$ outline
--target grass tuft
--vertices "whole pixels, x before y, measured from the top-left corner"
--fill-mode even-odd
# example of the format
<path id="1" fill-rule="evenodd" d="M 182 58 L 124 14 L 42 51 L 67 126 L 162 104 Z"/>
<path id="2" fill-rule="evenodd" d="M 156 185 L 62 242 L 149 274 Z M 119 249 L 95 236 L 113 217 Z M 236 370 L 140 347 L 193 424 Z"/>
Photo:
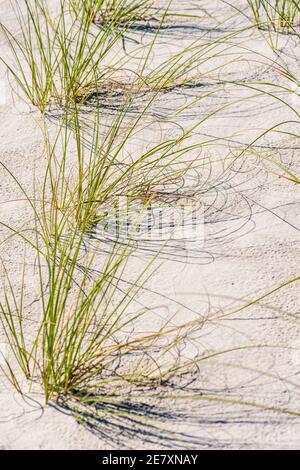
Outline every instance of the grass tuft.
<path id="1" fill-rule="evenodd" d="M 21 33 L 17 37 L 4 24 L 0 24 L 1 29 L 10 47 L 12 60 L 8 61 L 1 56 L 1 59 L 23 93 L 31 103 L 39 108 L 42 113 L 51 106 L 69 106 L 76 102 L 82 102 L 96 90 L 100 89 L 104 79 L 110 72 L 110 67 L 102 67 L 102 62 L 109 53 L 118 39 L 115 34 L 113 39 L 108 28 L 91 33 L 90 28 L 91 18 L 87 12 L 74 20 L 69 12 L 68 0 L 61 0 L 58 14 L 54 17 L 44 0 L 25 0 L 23 9 L 18 1 L 12 4 Z"/>

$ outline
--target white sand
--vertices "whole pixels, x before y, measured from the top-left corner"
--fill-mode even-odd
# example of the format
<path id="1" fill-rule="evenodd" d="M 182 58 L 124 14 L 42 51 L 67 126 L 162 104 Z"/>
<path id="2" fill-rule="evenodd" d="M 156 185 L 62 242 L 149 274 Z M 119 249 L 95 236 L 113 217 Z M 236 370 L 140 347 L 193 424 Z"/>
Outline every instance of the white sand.
<path id="1" fill-rule="evenodd" d="M 149 288 L 158 294 L 143 293 L 139 300 L 160 309 L 162 316 L 165 311 L 177 311 L 185 320 L 191 310 L 203 316 L 216 311 L 230 312 L 240 305 L 269 291 L 299 274 L 299 202 L 300 194 L 299 187 L 264 170 L 267 165 L 257 158 L 237 163 L 228 180 L 219 183 L 217 187 L 207 184 L 208 191 L 203 198 L 205 213 L 205 245 L 196 254 L 186 245 L 189 257 L 180 264 L 173 253 L 149 282 Z M 134 420 L 106 418 L 92 430 L 77 423 L 69 413 L 44 405 L 42 395 L 35 393 L 22 398 L 3 381 L 0 385 L 0 449 L 85 449 L 140 448 L 234 448 L 279 449 L 300 448 L 300 418 L 246 406 L 196 400 L 155 400 L 135 411 L 142 416 L 152 418 L 158 429 Z M 292 349 L 300 347 L 300 326 L 293 316 L 299 314 L 299 285 L 293 284 L 267 298 L 258 305 L 205 324 L 198 337 L 198 347 L 205 354 L 242 346 L 252 346 L 202 362 L 195 381 L 186 385 L 186 392 L 253 402 L 267 406 L 288 408 L 299 411 L 299 390 L 300 352 Z M 0 159 L 31 192 L 34 176 L 44 175 L 45 163 L 43 156 L 43 140 L 38 124 L 38 113 L 12 97 L 2 64 L 0 70 L 0 91 L 5 86 L 5 99 L 0 96 Z M 212 156 L 224 156 L 238 143 L 246 143 L 273 125 L 291 117 L 292 113 L 277 101 L 264 95 L 251 100 L 241 101 L 199 127 L 199 135 L 228 137 L 224 146 L 209 148 Z M 241 33 L 232 39 L 236 62 L 220 70 L 220 80 L 258 80 L 284 83 L 284 78 L 267 64 L 261 53 L 295 70 L 300 47 L 295 39 L 285 36 L 280 39 L 280 53 L 276 59 L 260 32 L 254 30 Z M 185 28 L 164 32 L 155 51 L 153 61 L 163 53 L 186 46 L 214 25 L 213 35 L 222 35 L 222 21 L 235 13 L 218 0 L 206 2 L 177 2 L 173 7 L 187 11 L 191 3 L 207 6 L 214 19 L 205 17 L 194 22 L 191 30 L 187 19 Z M 0 166 L 0 220 L 20 228 L 30 213 L 26 203 L 19 200 L 22 196 L 4 169 Z M 283 134 L 271 135 L 260 141 L 260 145 L 273 145 L 275 157 L 297 171 L 299 144 Z M 9 264 L 14 284 L 18 286 L 23 260 L 23 244 L 15 238 L 6 249 L 1 244 L 1 258 Z M 179 123 L 185 127 L 204 115 L 216 104 L 208 99 L 194 106 Z M 223 85 L 217 101 L 249 97 L 252 93 L 241 88 Z M 168 111 L 186 98 L 176 92 L 163 96 L 155 109 L 158 113 L 167 106 Z M 8 0 L 0 3 L 0 21 L 15 28 Z M 228 29 L 234 30 L 247 23 L 237 16 L 225 24 Z M 29 306 L 35 298 L 36 287 L 33 277 L 26 279 L 32 289 L 32 297 L 25 300 Z M 0 36 L 1 54 L 9 54 L 4 38 Z M 7 231 L 0 229 L 1 239 L 7 235 Z M 192 93 L 202 93 L 201 87 Z"/>

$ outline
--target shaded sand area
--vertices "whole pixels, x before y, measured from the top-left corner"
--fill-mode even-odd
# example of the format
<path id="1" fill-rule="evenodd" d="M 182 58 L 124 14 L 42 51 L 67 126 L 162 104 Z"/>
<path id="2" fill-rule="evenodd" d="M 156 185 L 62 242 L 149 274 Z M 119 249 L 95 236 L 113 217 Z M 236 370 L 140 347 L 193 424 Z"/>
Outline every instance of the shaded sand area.
<path id="1" fill-rule="evenodd" d="M 223 2 L 219 0 L 187 2 L 174 0 L 170 10 L 184 15 L 167 18 L 157 35 L 157 21 L 152 20 L 132 26 L 108 61 L 129 56 L 120 78 L 130 83 L 130 73 L 140 61 L 135 48 L 150 45 L 156 39 L 146 68 L 150 70 L 182 49 L 202 44 L 203 56 L 187 80 L 161 91 L 142 117 L 139 129 L 126 144 L 124 155 L 129 157 L 166 139 L 176 138 L 199 123 L 193 132 L 191 143 L 202 142 L 201 146 L 184 155 L 183 159 L 197 161 L 195 167 L 183 173 L 180 180 L 172 184 L 167 179 L 159 190 L 163 193 L 164 233 L 156 232 L 157 216 L 154 208 L 127 264 L 121 288 L 134 281 L 151 260 L 153 272 L 126 312 L 131 316 L 139 307 L 147 310 L 138 327 L 143 331 L 152 331 L 154 325 L 170 317 L 173 325 L 198 320 L 202 326 L 185 340 L 178 354 L 197 359 L 197 364 L 189 374 L 162 384 L 152 398 L 144 387 L 132 388 L 119 404 L 98 404 L 98 418 L 88 406 L 80 411 L 71 405 L 51 402 L 46 406 L 38 384 L 23 397 L 7 383 L 2 373 L 0 387 L 0 449 L 300 449 L 300 361 L 299 282 L 289 282 L 299 276 L 300 186 L 287 178 L 288 172 L 299 175 L 299 118 L 292 109 L 300 110 L 300 99 L 296 92 L 286 92 L 280 86 L 293 87 L 281 71 L 284 67 L 295 73 L 299 68 L 300 44 L 298 35 L 279 34 L 276 52 L 270 46 L 267 32 L 252 27 L 246 1 Z M 32 196 L 46 169 L 45 145 L 39 111 L 14 93 L 3 64 L 0 64 L 0 199 L 1 241 L 10 235 L 9 226 L 19 231 L 33 223 L 31 208 L 11 173 Z M 18 236 L 1 244 L 1 278 L 9 273 L 11 282 L 18 289 L 25 261 L 26 269 L 25 311 L 28 316 L 35 315 L 40 307 L 36 257 Z M 95 253 L 94 276 L 105 251 L 114 240 L 114 234 L 101 229 L 85 235 L 85 250 Z M 196 220 L 191 229 L 191 213 L 186 213 L 187 228 L 169 239 L 174 223 L 172 212 L 186 196 L 197 200 Z M 101 106 L 101 129 L 109 128 L 113 118 L 124 104 L 117 90 L 104 93 Z M 80 115 L 81 126 L 86 129 L 86 147 L 93 147 L 92 122 L 96 105 L 92 98 Z M 146 94 L 143 89 L 137 94 L 122 125 L 124 129 L 145 107 Z M 13 30 L 16 37 L 20 33 L 8 0 L 0 2 L 0 21 Z M 57 131 L 60 116 L 54 109 L 47 116 L 51 135 Z M 6 38 L 0 33 L 1 56 L 8 57 L 10 53 Z M 10 354 L 1 331 L 3 354 Z M 279 132 L 265 132 L 285 121 Z M 29 323 L 26 332 L 30 335 L 34 326 Z M 156 1 L 157 8 L 163 8 L 164 2 Z M 133 334 L 129 326 L 126 335 Z M 246 17 L 238 9 L 247 11 Z M 75 149 L 71 142 L 70 153 Z"/>

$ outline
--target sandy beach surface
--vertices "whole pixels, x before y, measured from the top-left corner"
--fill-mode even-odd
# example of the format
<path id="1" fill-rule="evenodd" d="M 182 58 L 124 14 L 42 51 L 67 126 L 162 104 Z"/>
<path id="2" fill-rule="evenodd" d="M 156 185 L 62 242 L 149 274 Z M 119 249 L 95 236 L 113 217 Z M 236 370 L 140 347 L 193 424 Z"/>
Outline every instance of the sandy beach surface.
<path id="1" fill-rule="evenodd" d="M 300 380 L 300 362 L 299 283 L 292 283 L 245 309 L 240 308 L 299 275 L 300 186 L 278 176 L 281 172 L 271 162 L 272 158 L 285 165 L 295 173 L 299 171 L 299 137 L 278 133 L 268 133 L 257 142 L 252 153 L 243 155 L 225 172 L 218 167 L 200 177 L 204 189 L 202 200 L 204 240 L 197 245 L 184 241 L 161 251 L 156 262 L 160 265 L 138 297 L 139 302 L 152 308 L 160 317 L 173 312 L 179 321 L 197 318 L 206 319 L 196 338 L 187 347 L 212 357 L 200 362 L 196 373 L 177 384 L 182 398 L 144 399 L 132 409 L 130 416 L 108 415 L 94 423 L 81 423 L 72 416 L 71 410 L 59 408 L 54 403 L 46 406 L 39 390 L 21 396 L 2 378 L 0 384 L 0 449 L 296 449 L 300 448 Z M 138 138 L 134 145 L 143 145 L 146 140 L 153 142 L 164 126 L 171 135 L 180 127 L 186 129 L 222 103 L 233 103 L 197 127 L 197 138 L 218 138 L 215 144 L 203 149 L 214 160 L 222 161 L 278 123 L 296 118 L 291 110 L 279 100 L 240 85 L 244 82 L 282 84 L 287 83 L 279 70 L 282 65 L 292 70 L 299 68 L 300 46 L 297 36 L 281 35 L 276 53 L 269 47 L 266 33 L 249 27 L 250 21 L 224 2 L 214 1 L 174 1 L 172 7 L 179 12 L 201 11 L 197 19 L 178 19 L 161 31 L 153 51 L 153 63 L 202 37 L 207 41 L 236 32 L 227 42 L 226 52 L 199 67 L 201 80 L 193 87 L 163 93 L 153 106 L 149 125 L 144 131 L 142 144 Z M 34 107 L 26 104 L 13 93 L 4 66 L 0 63 L 0 161 L 6 166 L 0 165 L 0 221 L 19 229 L 27 224 L 30 217 L 30 208 L 8 172 L 7 167 L 29 192 L 33 193 L 34 183 L 45 170 L 44 145 L 39 113 Z M 1 259 L 8 268 L 12 283 L 17 286 L 21 276 L 24 257 L 28 266 L 26 282 L 29 289 L 25 300 L 28 311 L 35 310 L 37 291 L 34 261 L 19 238 L 15 237 L 1 247 Z M 9 0 L 0 1 L 0 21 L 19 34 Z M 154 33 L 136 30 L 125 41 L 128 52 L 138 40 L 146 44 Z M 143 240 L 129 267 L 135 273 L 144 262 L 146 246 Z M 194 104 L 169 125 L 168 114 L 194 99 Z M 4 36 L 0 34 L 0 54 L 9 57 L 9 49 Z M 288 97 L 299 112 L 300 98 L 292 95 Z M 216 93 L 198 102 L 195 98 L 214 89 Z M 1 241 L 8 237 L 8 230 L 3 225 L 0 229 Z M 236 0 L 230 4 L 245 7 L 246 2 Z M 255 152 L 261 152 L 269 158 L 259 158 Z M 154 251 L 160 242 L 154 241 Z M 189 395 L 199 396 L 190 400 Z"/>

